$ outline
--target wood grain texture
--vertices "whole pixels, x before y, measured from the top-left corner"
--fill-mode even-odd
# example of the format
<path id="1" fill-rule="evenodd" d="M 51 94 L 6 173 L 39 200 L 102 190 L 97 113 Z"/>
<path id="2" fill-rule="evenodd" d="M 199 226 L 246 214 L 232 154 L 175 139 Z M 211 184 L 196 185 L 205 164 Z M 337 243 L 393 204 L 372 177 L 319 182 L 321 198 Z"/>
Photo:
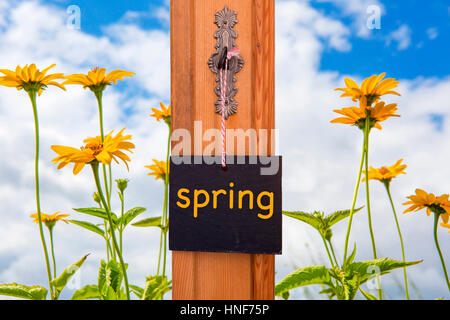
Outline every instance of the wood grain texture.
<path id="1" fill-rule="evenodd" d="M 202 121 L 202 133 L 211 128 L 220 128 L 220 116 L 214 113 L 214 102 L 217 98 L 214 92 L 215 76 L 208 68 L 207 61 L 215 51 L 215 39 L 213 35 L 217 28 L 214 22 L 214 14 L 226 5 L 238 13 L 238 24 L 234 27 L 238 34 L 236 42 L 245 61 L 244 67 L 237 75 L 238 92 L 235 98 L 239 103 L 237 115 L 233 115 L 227 122 L 227 128 L 256 129 L 269 129 L 269 138 L 266 143 L 270 151 L 271 142 L 270 129 L 275 128 L 274 106 L 274 0 L 171 0 L 171 41 L 172 121 L 173 129 L 183 128 L 190 130 L 193 136 L 194 121 Z M 275 257 L 271 255 L 261 255 L 173 251 L 172 256 L 173 299 L 180 300 L 228 299 L 261 300 L 274 298 L 274 273 Z M 199 146 L 192 146 L 193 154 L 200 155 L 207 142 Z M 234 154 L 243 155 L 241 151 L 235 149 Z M 220 141 L 216 141 L 217 145 L 216 150 L 220 150 Z M 244 153 L 252 155 L 247 148 Z M 233 154 L 233 150 L 228 149 L 228 154 Z"/>

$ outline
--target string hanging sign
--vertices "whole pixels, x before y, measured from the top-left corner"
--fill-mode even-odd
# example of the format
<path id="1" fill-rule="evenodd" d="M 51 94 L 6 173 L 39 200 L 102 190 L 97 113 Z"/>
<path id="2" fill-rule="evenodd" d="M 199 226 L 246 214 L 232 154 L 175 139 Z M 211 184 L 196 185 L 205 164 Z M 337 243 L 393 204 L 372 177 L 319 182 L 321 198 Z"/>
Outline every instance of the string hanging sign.
<path id="1" fill-rule="evenodd" d="M 234 42 L 238 34 L 233 28 L 237 22 L 237 13 L 227 7 L 216 13 L 215 22 L 218 28 L 214 35 L 217 40 L 216 51 L 208 61 L 208 66 L 216 76 L 216 85 L 214 89 L 217 99 L 215 103 L 215 112 L 220 115 L 221 156 L 217 157 L 201 156 L 172 156 L 170 167 L 170 183 L 169 206 L 170 223 L 169 230 L 169 249 L 180 251 L 201 251 L 246 253 L 281 254 L 282 207 L 281 198 L 281 157 L 273 156 L 227 156 L 227 120 L 238 113 L 238 102 L 234 99 L 237 93 L 236 74 L 244 67 L 244 61 L 239 50 Z M 245 135 L 243 140 L 245 145 Z"/>

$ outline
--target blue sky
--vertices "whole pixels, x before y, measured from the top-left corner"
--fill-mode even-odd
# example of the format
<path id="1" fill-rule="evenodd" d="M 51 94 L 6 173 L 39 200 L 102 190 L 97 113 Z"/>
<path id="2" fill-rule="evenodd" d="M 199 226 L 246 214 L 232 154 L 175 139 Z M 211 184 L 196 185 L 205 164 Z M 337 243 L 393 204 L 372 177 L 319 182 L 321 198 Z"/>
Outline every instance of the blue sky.
<path id="1" fill-rule="evenodd" d="M 369 75 L 374 70 L 384 70 L 389 74 L 394 74 L 399 77 L 412 79 L 418 76 L 424 76 L 429 77 L 433 76 L 440 77 L 448 75 L 450 71 L 450 65 L 448 59 L 450 32 L 450 11 L 448 1 L 442 0 L 425 1 L 417 0 L 397 0 L 393 1 L 384 1 L 385 11 L 382 17 L 380 30 L 373 29 L 371 39 L 363 39 L 356 37 L 351 38 L 353 48 L 350 52 L 339 53 L 329 50 L 322 58 L 322 69 L 338 70 L 345 73 Z M 391 32 L 402 25 L 407 25 L 411 30 L 411 44 L 405 50 L 396 50 L 395 44 L 387 45 L 384 39 Z M 326 12 L 340 16 L 332 4 L 320 5 L 315 4 Z M 344 17 L 343 21 L 351 23 L 350 18 Z"/>
<path id="2" fill-rule="evenodd" d="M 381 30 L 373 29 L 369 38 L 362 38 L 352 33 L 350 38 L 352 49 L 343 53 L 330 47 L 325 50 L 320 66 L 321 70 L 335 70 L 342 73 L 351 74 L 371 75 L 374 70 L 382 70 L 401 78 L 413 79 L 419 76 L 430 77 L 442 77 L 450 74 L 450 64 L 448 60 L 450 29 L 450 11 L 448 2 L 444 0 L 422 1 L 424 0 L 398 0 L 383 2 L 383 14 L 381 20 Z M 116 0 L 110 1 L 98 0 L 94 1 L 86 0 L 71 1 L 67 0 L 49 0 L 48 2 L 64 8 L 74 4 L 79 6 L 82 10 L 82 31 L 96 35 L 101 35 L 105 26 L 123 19 L 127 11 L 144 13 L 134 20 L 143 28 L 153 28 L 168 29 L 168 24 L 155 19 L 156 15 L 155 11 L 163 6 L 167 8 L 167 1 L 163 0 L 139 1 L 122 1 Z M 330 2 L 319 1 L 311 1 L 311 6 L 328 16 L 341 20 L 346 25 L 351 25 L 354 16 L 346 15 L 340 6 Z M 395 42 L 386 43 L 386 39 L 390 33 L 403 25 L 407 26 L 411 32 L 410 37 L 411 41 L 406 49 L 397 50 Z"/>

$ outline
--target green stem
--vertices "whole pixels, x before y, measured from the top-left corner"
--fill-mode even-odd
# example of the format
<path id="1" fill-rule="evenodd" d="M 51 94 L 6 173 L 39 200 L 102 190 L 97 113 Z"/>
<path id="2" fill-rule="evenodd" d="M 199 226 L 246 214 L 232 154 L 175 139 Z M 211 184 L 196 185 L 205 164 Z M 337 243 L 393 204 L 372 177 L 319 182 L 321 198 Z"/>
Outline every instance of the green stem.
<path id="1" fill-rule="evenodd" d="M 171 140 L 171 127 L 169 124 L 169 130 L 167 146 L 166 163 L 165 187 L 164 196 L 163 219 L 162 223 L 164 230 L 163 229 L 164 235 L 164 245 L 163 266 L 163 270 L 162 275 L 165 276 L 166 267 L 167 247 L 168 213 L 168 199 L 169 177 L 169 169 L 170 165 L 169 160 L 170 160 Z"/>
<path id="2" fill-rule="evenodd" d="M 56 262 L 54 250 L 53 232 L 53 228 L 48 228 L 50 236 L 51 247 L 51 251 L 53 263 L 53 278 L 56 278 Z"/>
<path id="3" fill-rule="evenodd" d="M 330 262 L 331 263 L 331 267 L 334 268 L 335 266 L 331 256 L 331 254 L 326 241 L 325 237 L 324 237 L 321 235 L 323 242 L 324 245 Z"/>
<path id="4" fill-rule="evenodd" d="M 384 183 L 389 199 L 393 212 L 394 217 L 398 233 L 400 240 L 403 262 L 406 263 L 404 244 L 402 235 L 395 208 L 391 195 L 389 182 L 384 182 Z M 403 267 L 404 275 L 405 291 L 407 300 L 410 300 L 410 296 L 409 293 L 407 276 L 406 267 Z"/>
<path id="5" fill-rule="evenodd" d="M 363 146 L 361 157 L 360 164 L 358 172 L 356 184 L 354 190 L 352 203 L 350 213 L 349 219 L 346 236 L 345 242 L 344 253 L 344 263 L 347 258 L 348 246 L 348 245 L 350 233 L 353 219 L 354 211 L 356 203 L 357 196 L 360 184 L 362 171 L 364 162 L 365 154 L 365 141 L 364 139 Z"/>
<path id="6" fill-rule="evenodd" d="M 160 269 L 161 258 L 162 250 L 163 235 L 163 231 L 161 229 L 160 240 L 160 244 L 158 260 L 157 269 L 157 275 L 159 275 Z"/>
<path id="7" fill-rule="evenodd" d="M 125 287 L 128 301 L 130 298 L 130 292 L 128 283 L 128 279 L 125 264 L 121 253 L 119 250 L 113 227 L 113 223 L 111 213 L 109 208 L 104 197 L 101 186 L 98 173 L 98 162 L 91 162 L 92 168 L 97 189 L 107 214 L 109 223 L 111 227 L 110 229 L 113 245 L 118 256 L 120 263 L 124 279 Z"/>
<path id="8" fill-rule="evenodd" d="M 440 259 L 441 263 L 444 273 L 448 289 L 449 289 L 450 292 L 450 283 L 449 278 L 446 267 L 445 263 L 440 247 L 437 234 L 438 221 L 439 221 L 440 214 L 436 213 L 435 212 L 434 229 L 434 239 L 435 243 Z"/>
<path id="9" fill-rule="evenodd" d="M 368 216 L 369 231 L 370 233 L 373 252 L 374 259 L 377 259 L 377 254 L 375 241 L 372 223 L 371 209 L 370 204 L 369 180 L 368 177 L 368 168 L 369 146 L 369 121 L 367 121 L 368 117 L 366 118 L 365 139 L 365 154 L 366 152 L 365 161 L 365 172 L 366 180 L 365 178 L 366 194 L 366 201 Z"/>
<path id="10" fill-rule="evenodd" d="M 335 253 L 331 240 L 328 240 L 328 241 L 332 254 L 333 257 L 336 265 L 339 266 L 338 261 L 336 257 Z"/>
<path id="11" fill-rule="evenodd" d="M 365 178 L 366 192 L 366 201 L 368 216 L 368 220 L 369 230 L 373 252 L 374 259 L 377 259 L 377 253 L 374 234 L 373 230 L 370 203 L 370 199 L 368 171 L 369 146 L 370 124 L 370 111 L 366 111 L 366 115 L 364 135 L 365 165 L 365 172 L 366 180 Z M 380 278 L 381 277 L 377 276 L 377 280 L 378 292 L 379 300 L 382 300 L 382 292 Z"/>
<path id="12" fill-rule="evenodd" d="M 94 93 L 97 100 L 99 113 L 99 121 L 101 138 L 102 144 L 104 141 L 104 130 L 103 117 L 102 96 L 103 90 L 95 90 Z M 109 180 L 109 184 L 108 182 L 105 164 L 102 164 L 103 179 L 105 188 L 107 204 L 109 209 L 111 208 L 111 188 L 112 184 L 111 179 L 111 165 L 109 165 L 109 175 L 110 173 Z M 116 261 L 116 254 L 114 246 L 111 251 L 111 255 L 113 260 Z M 113 228 L 112 224 L 109 228 Z"/>
<path id="13" fill-rule="evenodd" d="M 121 201 L 121 225 L 119 226 L 120 248 L 120 253 L 123 254 L 123 226 L 124 220 L 123 222 L 124 216 L 124 194 L 121 190 L 119 197 Z"/>
<path id="14" fill-rule="evenodd" d="M 98 103 L 99 116 L 100 130 L 102 144 L 104 141 L 104 132 L 103 117 L 102 96 L 102 90 L 98 90 L 94 92 Z M 110 192 L 111 189 L 108 185 L 108 183 L 106 171 L 106 167 L 103 163 L 102 165 L 103 173 L 103 177 L 105 188 L 107 199 L 107 203 L 109 208 L 111 207 L 110 202 L 111 195 Z M 111 180 L 110 181 L 109 185 L 111 185 Z M 110 180 L 111 179 L 111 175 L 110 176 Z M 110 169 L 110 175 L 111 171 Z"/>
<path id="15" fill-rule="evenodd" d="M 104 238 L 106 243 L 107 256 L 107 260 L 109 263 L 110 259 L 110 251 L 112 256 L 111 248 L 108 236 L 107 237 L 108 232 L 107 225 L 107 221 L 105 218 L 104 221 L 105 234 Z M 101 209 L 103 209 L 103 207 L 101 203 L 99 203 L 100 210 Z"/>
<path id="16" fill-rule="evenodd" d="M 44 235 L 40 203 L 39 173 L 39 125 L 37 108 L 36 97 L 36 91 L 31 90 L 28 93 L 32 104 L 34 117 L 35 129 L 35 189 L 37 212 L 38 216 L 39 228 L 40 236 L 44 252 L 46 266 L 49 285 L 50 294 L 52 299 L 54 298 L 53 288 L 51 284 L 52 277 L 50 268 L 49 257 Z"/>
<path id="17" fill-rule="evenodd" d="M 109 240 L 107 236 L 107 221 L 105 220 L 104 219 L 105 236 L 106 247 L 107 253 L 107 260 L 109 263 L 110 259 L 110 245 Z"/>

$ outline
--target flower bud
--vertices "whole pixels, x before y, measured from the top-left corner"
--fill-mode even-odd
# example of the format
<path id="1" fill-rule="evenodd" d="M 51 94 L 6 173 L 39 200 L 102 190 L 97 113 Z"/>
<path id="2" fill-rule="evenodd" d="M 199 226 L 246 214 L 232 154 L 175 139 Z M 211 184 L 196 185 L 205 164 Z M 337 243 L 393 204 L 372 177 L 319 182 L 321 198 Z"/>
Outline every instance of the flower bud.
<path id="1" fill-rule="evenodd" d="M 101 204 L 101 200 L 100 196 L 98 192 L 94 192 L 93 195 L 93 200 L 100 205 Z"/>
<path id="2" fill-rule="evenodd" d="M 117 187 L 122 194 L 127 187 L 129 180 L 127 179 L 118 179 L 116 180 L 117 186 Z"/>

